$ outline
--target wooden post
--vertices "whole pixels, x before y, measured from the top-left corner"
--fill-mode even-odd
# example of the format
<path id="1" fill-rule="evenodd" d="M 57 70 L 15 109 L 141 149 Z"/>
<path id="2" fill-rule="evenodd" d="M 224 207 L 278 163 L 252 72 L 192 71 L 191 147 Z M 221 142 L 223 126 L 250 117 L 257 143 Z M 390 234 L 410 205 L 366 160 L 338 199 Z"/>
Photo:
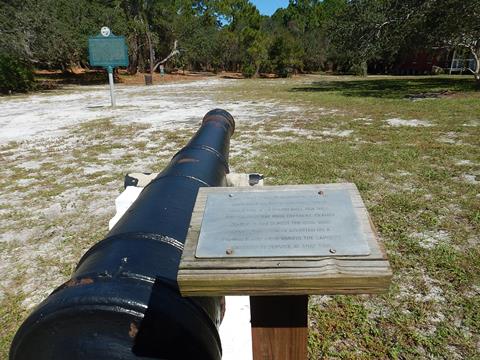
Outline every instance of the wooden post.
<path id="1" fill-rule="evenodd" d="M 308 295 L 294 295 L 292 296 L 251 296 L 250 300 L 252 335 L 253 360 L 307 360 L 307 354 L 308 320 L 307 316 L 308 306 Z"/>
<path id="2" fill-rule="evenodd" d="M 249 185 L 240 187 L 201 187 L 199 190 L 182 256 L 177 279 L 182 296 L 250 295 L 252 347 L 253 360 L 306 360 L 308 356 L 307 346 L 308 334 L 308 294 L 369 294 L 386 292 L 391 281 L 392 273 L 383 245 L 379 239 L 355 184 L 315 184 L 309 185 L 265 186 L 253 188 Z M 354 239 L 357 244 L 362 239 L 368 243 L 368 249 L 361 253 L 353 255 L 354 243 L 348 243 L 351 249 L 339 254 L 338 247 L 327 247 L 324 255 L 305 254 L 301 256 L 275 253 L 273 247 L 267 251 L 269 242 L 263 238 L 278 237 L 277 245 L 286 243 L 272 226 L 268 235 L 256 238 L 248 224 L 260 224 L 259 215 L 277 214 L 270 203 L 262 213 L 262 202 L 251 203 L 241 211 L 227 203 L 221 210 L 226 219 L 240 219 L 245 224 L 243 228 L 233 223 L 225 227 L 231 234 L 230 241 L 237 241 L 237 234 L 248 233 L 250 237 L 236 243 L 239 249 L 258 246 L 259 251 L 263 251 L 263 256 L 232 256 L 232 247 L 221 247 L 217 255 L 213 251 L 203 258 L 198 249 L 200 235 L 207 216 L 207 198 L 212 194 L 240 200 L 243 192 L 257 192 L 260 198 L 263 191 L 286 191 L 291 195 L 298 191 L 310 191 L 315 199 L 336 190 L 348 195 L 350 202 L 344 208 L 351 207 L 362 235 Z M 224 244 L 228 244 L 227 230 L 218 239 L 211 235 L 207 241 L 217 241 Z M 327 230 L 333 234 L 342 234 L 343 226 L 349 227 L 353 224 L 347 223 Z M 318 222 L 318 229 L 322 230 L 323 222 Z M 320 217 L 323 209 L 314 212 Z M 286 205 L 286 213 L 293 211 Z M 319 239 L 317 244 L 323 244 L 323 240 Z M 265 240 L 264 247 L 258 245 Z M 235 212 L 239 218 L 232 217 Z M 305 219 L 305 225 L 311 223 Z M 338 210 L 334 207 L 333 214 Z"/>

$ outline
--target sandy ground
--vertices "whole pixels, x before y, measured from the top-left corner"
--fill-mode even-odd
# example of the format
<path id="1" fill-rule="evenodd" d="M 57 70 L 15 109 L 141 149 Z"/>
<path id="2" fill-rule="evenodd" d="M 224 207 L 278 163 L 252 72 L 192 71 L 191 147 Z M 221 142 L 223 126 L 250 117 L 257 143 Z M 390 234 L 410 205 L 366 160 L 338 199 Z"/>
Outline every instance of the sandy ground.
<path id="1" fill-rule="evenodd" d="M 135 171 L 160 171 L 172 155 L 186 143 L 207 111 L 219 107 L 230 111 L 235 118 L 238 130 L 231 142 L 231 168 L 235 171 L 237 166 L 247 171 L 258 171 L 249 165 L 249 158 L 259 157 L 267 171 L 275 154 L 266 154 L 257 150 L 260 144 L 284 144 L 302 139 L 332 145 L 348 142 L 354 147 L 372 143 L 390 145 L 392 134 L 400 132 L 413 138 L 413 134 L 433 134 L 436 143 L 424 149 L 452 146 L 459 149 L 444 156 L 445 166 L 457 167 L 447 185 L 473 188 L 480 183 L 475 150 L 470 133 L 475 133 L 479 119 L 458 119 L 456 131 L 435 118 L 425 118 L 415 113 L 371 113 L 368 107 L 358 113 L 349 113 L 320 102 L 305 103 L 308 93 L 296 98 L 295 104 L 289 91 L 277 94 L 276 89 L 284 80 L 261 80 L 262 92 L 254 93 L 259 82 L 210 77 L 188 82 L 159 84 L 147 87 L 119 84 L 116 89 L 118 107 L 111 109 L 108 85 L 94 86 L 72 86 L 43 93 L 0 97 L 0 165 L 3 175 L 0 179 L 0 323 L 5 331 L 0 336 L 0 358 L 5 354 L 11 338 L 24 317 L 54 289 L 68 279 L 85 251 L 105 236 L 109 220 L 115 213 L 114 200 L 122 190 L 124 173 Z M 395 274 L 390 304 L 383 298 L 365 298 L 361 305 L 367 312 L 369 321 L 381 321 L 392 316 L 392 324 L 416 314 L 408 309 L 425 309 L 425 317 L 415 330 L 432 337 L 451 321 L 447 311 L 453 307 L 456 290 L 450 289 L 447 281 L 420 267 L 417 271 L 407 268 Z M 440 197 L 414 178 L 414 171 L 424 172 L 413 167 L 386 170 L 382 173 L 363 173 L 374 189 L 367 193 L 367 205 L 375 209 L 387 195 L 395 198 L 397 191 L 407 198 L 409 193 L 416 191 L 435 207 Z M 476 246 L 479 236 L 457 226 L 459 212 L 463 211 L 456 198 L 439 207 L 438 213 L 446 212 L 453 224 L 444 228 L 409 227 L 405 237 L 417 244 L 416 253 L 433 252 L 452 243 L 461 233 L 468 246 Z M 415 252 L 396 246 L 387 233 L 386 240 L 390 245 L 389 255 L 395 261 Z M 473 325 L 458 326 L 467 341 L 480 345 Z M 315 306 L 336 308 L 331 297 L 314 297 L 310 300 Z M 469 286 L 465 299 L 476 298 L 480 292 L 478 285 Z M 292 87 L 316 80 L 302 78 L 293 80 Z M 395 206 L 391 205 L 387 216 L 395 218 Z M 402 326 L 384 326 L 402 334 Z M 434 164 L 428 168 L 434 176 L 438 170 Z M 344 175 L 339 173 L 336 181 L 345 181 Z M 289 178 L 284 175 L 281 181 L 296 181 Z M 308 119 L 314 119 L 313 127 L 308 126 Z M 355 344 L 345 343 L 345 347 L 355 348 Z M 449 353 L 459 355 L 463 354 L 454 349 Z M 292 155 L 288 161 L 300 161 Z M 408 328 L 404 334 L 414 334 Z"/>
<path id="2" fill-rule="evenodd" d="M 236 100 L 223 95 L 225 89 L 236 85 L 236 79 L 208 78 L 193 81 L 146 86 L 116 85 L 117 108 L 110 108 L 109 86 L 70 86 L 62 89 L 27 95 L 19 95 L 0 98 L 0 161 L 4 175 L 0 190 L 0 300 L 9 303 L 18 296 L 22 310 L 29 310 L 69 277 L 74 265 L 88 248 L 106 233 L 108 219 L 114 215 L 114 201 L 122 189 L 123 175 L 131 171 L 160 171 L 163 164 L 185 143 L 209 110 L 222 107 L 234 115 L 238 127 L 262 123 L 269 118 L 298 111 L 298 107 L 281 104 L 277 101 Z M 247 132 L 232 142 L 231 155 L 253 151 Z M 96 231 L 99 237 L 91 234 Z"/>
<path id="3" fill-rule="evenodd" d="M 69 128 L 83 122 L 101 118 L 110 118 L 116 123 L 127 124 L 133 122 L 151 124 L 153 129 L 176 129 L 197 125 L 205 113 L 214 108 L 219 107 L 231 112 L 238 123 L 261 121 L 268 117 L 282 112 L 295 110 L 274 102 L 236 101 L 217 101 L 215 95 L 221 92 L 223 88 L 234 85 L 236 80 L 215 78 L 188 82 L 164 84 L 149 86 L 135 86 L 117 85 L 115 91 L 117 106 L 113 110 L 110 106 L 109 86 L 69 87 L 60 90 L 25 96 L 21 95 L 17 96 L 0 98 L 0 144 L 10 141 L 17 141 L 59 137 L 68 133 Z"/>
<path id="4" fill-rule="evenodd" d="M 0 304 L 5 310 L 0 320 L 8 326 L 8 339 L 12 336 L 19 324 L 14 318 L 16 312 L 27 314 L 56 288 L 68 279 L 83 253 L 106 234 L 109 220 L 115 213 L 115 198 L 121 193 L 124 174 L 131 171 L 159 171 L 174 153 L 184 145 L 190 136 L 199 126 L 204 115 L 211 109 L 223 108 L 232 113 L 239 128 L 263 123 L 268 119 L 298 111 L 298 107 L 282 104 L 278 101 L 258 101 L 248 96 L 240 100 L 224 94 L 225 90 L 236 86 L 238 80 L 209 77 L 175 83 L 164 83 L 151 86 L 124 84 L 117 84 L 115 90 L 117 107 L 111 108 L 108 85 L 86 87 L 73 85 L 40 93 L 0 98 L 0 162 L 4 176 L 0 184 Z M 253 152 L 248 129 L 242 136 L 232 141 L 231 156 Z"/>

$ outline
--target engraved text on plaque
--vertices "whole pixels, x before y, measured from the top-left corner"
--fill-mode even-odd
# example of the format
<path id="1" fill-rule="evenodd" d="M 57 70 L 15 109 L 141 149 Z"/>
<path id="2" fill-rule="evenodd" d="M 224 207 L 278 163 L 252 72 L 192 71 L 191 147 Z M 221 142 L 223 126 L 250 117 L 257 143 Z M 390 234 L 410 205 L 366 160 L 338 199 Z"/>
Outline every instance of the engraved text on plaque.
<path id="1" fill-rule="evenodd" d="M 348 190 L 328 190 L 324 191 L 302 190 L 254 190 L 246 192 L 232 190 L 231 192 L 213 193 L 208 194 L 195 257 L 204 258 L 242 257 L 327 256 L 352 256 L 369 255 L 370 251 L 357 214 L 354 208 Z"/>

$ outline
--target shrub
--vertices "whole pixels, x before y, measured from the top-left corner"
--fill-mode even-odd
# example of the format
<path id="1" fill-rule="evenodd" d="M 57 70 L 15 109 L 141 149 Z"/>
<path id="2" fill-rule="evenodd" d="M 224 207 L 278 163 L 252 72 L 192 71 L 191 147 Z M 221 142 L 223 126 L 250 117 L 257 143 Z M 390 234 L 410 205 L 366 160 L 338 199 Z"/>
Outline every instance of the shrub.
<path id="1" fill-rule="evenodd" d="M 250 78 L 254 76 L 256 71 L 256 69 L 254 65 L 252 64 L 244 64 L 242 68 L 242 73 L 246 78 Z"/>
<path id="2" fill-rule="evenodd" d="M 351 66 L 350 71 L 353 75 L 360 76 L 367 76 L 367 65 L 364 61 L 363 63 L 355 63 Z"/>
<path id="3" fill-rule="evenodd" d="M 284 78 L 291 77 L 294 71 L 295 70 L 291 67 L 287 66 L 283 67 L 281 67 L 277 68 L 276 75 L 282 78 Z"/>
<path id="4" fill-rule="evenodd" d="M 10 55 L 6 55 L 0 54 L 0 93 L 8 94 L 12 92 L 25 92 L 33 88 L 34 80 L 32 67 L 24 62 Z"/>

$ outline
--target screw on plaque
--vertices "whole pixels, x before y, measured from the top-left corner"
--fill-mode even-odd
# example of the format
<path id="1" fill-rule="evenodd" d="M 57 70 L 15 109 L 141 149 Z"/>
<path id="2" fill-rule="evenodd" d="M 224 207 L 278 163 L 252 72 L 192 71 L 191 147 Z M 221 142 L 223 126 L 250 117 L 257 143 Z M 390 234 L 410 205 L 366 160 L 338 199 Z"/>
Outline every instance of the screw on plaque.
<path id="1" fill-rule="evenodd" d="M 335 254 L 336 252 L 336 250 L 332 248 L 330 250 L 329 248 L 329 252 L 332 254 Z"/>
<path id="2" fill-rule="evenodd" d="M 318 192 L 319 195 L 324 195 L 324 191 L 321 190 L 319 191 Z"/>
<path id="3" fill-rule="evenodd" d="M 227 255 L 232 255 L 233 253 L 233 249 L 229 248 L 227 248 L 225 252 L 226 252 Z"/>
<path id="4" fill-rule="evenodd" d="M 229 197 L 233 197 L 233 194 L 229 194 Z"/>

